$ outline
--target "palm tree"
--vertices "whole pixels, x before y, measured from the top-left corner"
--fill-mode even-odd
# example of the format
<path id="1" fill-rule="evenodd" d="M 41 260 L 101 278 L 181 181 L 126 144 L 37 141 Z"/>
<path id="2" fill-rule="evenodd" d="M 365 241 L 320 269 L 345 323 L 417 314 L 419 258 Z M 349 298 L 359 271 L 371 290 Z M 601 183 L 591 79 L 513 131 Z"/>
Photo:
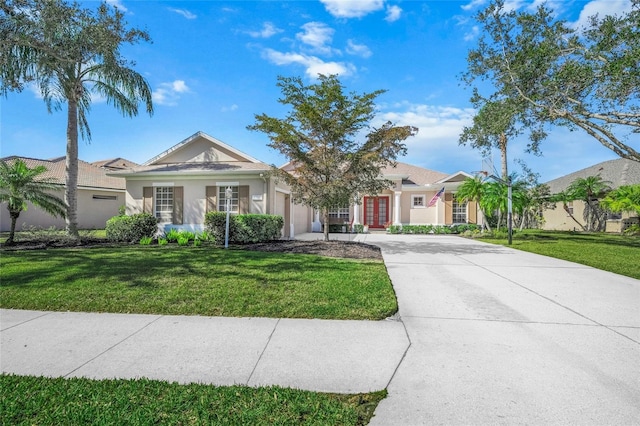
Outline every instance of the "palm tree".
<path id="1" fill-rule="evenodd" d="M 485 185 L 481 177 L 477 176 L 476 177 L 465 179 L 458 189 L 456 195 L 456 199 L 460 202 L 465 202 L 474 201 L 478 203 L 482 217 L 482 221 L 486 226 L 489 231 L 491 231 L 491 229 L 486 218 L 482 202 Z"/>
<path id="2" fill-rule="evenodd" d="M 603 180 L 601 176 L 597 175 L 595 176 L 588 176 L 584 178 L 577 178 L 568 186 L 566 192 L 575 200 L 581 200 L 585 202 L 584 218 L 586 222 L 586 231 L 599 230 L 603 225 L 603 220 L 606 216 L 599 206 L 598 199 L 602 197 L 606 192 L 611 191 L 610 182 Z"/>
<path id="3" fill-rule="evenodd" d="M 65 194 L 67 231 L 71 237 L 78 238 L 77 218 L 78 142 L 78 129 L 85 140 L 90 141 L 91 135 L 87 118 L 92 101 L 92 94 L 100 96 L 126 116 L 132 117 L 138 114 L 138 103 L 143 102 L 149 115 L 153 113 L 152 92 L 144 77 L 130 68 L 133 64 L 123 59 L 118 49 L 124 43 L 136 43 L 140 40 L 149 41 L 148 33 L 135 29 L 127 29 L 122 13 L 104 3 L 95 11 L 79 8 L 78 4 L 69 4 L 57 1 L 33 1 L 28 15 L 21 14 L 20 29 L 25 35 L 14 40 L 15 46 L 5 53 L 11 57 L 6 61 L 15 69 L 3 72 L 15 78 L 18 74 L 22 79 L 36 81 L 49 111 L 60 110 L 65 102 L 67 106 L 66 180 Z M 25 26 L 30 30 L 24 32 Z"/>
<path id="4" fill-rule="evenodd" d="M 640 217 L 640 184 L 630 185 L 621 186 L 607 194 L 607 195 L 601 202 L 602 206 L 613 212 L 636 212 Z"/>
<path id="5" fill-rule="evenodd" d="M 66 206 L 63 200 L 49 192 L 61 190 L 59 185 L 54 184 L 50 178 L 37 178 L 48 170 L 43 166 L 38 166 L 30 169 L 23 160 L 19 159 L 8 165 L 5 160 L 0 161 L 0 202 L 6 202 L 11 221 L 10 235 L 5 244 L 12 245 L 14 241 L 16 222 L 21 212 L 27 210 L 27 201 L 51 215 L 64 217 L 66 212 Z"/>

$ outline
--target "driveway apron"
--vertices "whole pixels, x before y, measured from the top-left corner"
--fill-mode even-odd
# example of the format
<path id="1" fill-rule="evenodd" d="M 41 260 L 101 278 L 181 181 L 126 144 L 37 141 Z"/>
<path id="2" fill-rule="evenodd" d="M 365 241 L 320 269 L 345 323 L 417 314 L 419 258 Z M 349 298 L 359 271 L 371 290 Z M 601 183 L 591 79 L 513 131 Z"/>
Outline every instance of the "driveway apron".
<path id="1" fill-rule="evenodd" d="M 454 236 L 368 235 L 358 239 L 380 246 L 398 298 L 400 315 L 412 344 L 388 386 L 388 396 L 378 407 L 370 425 L 564 424 L 623 425 L 640 424 L 640 281 L 577 264 Z"/>

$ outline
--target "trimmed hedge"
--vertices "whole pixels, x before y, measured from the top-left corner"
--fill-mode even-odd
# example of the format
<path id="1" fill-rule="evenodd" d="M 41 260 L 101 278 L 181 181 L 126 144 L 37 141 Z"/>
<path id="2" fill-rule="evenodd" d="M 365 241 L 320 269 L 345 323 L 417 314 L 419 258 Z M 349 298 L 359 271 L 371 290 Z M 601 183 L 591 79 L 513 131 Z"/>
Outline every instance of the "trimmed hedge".
<path id="1" fill-rule="evenodd" d="M 229 243 L 241 244 L 265 242 L 275 240 L 280 238 L 284 221 L 282 217 L 277 215 L 249 214 L 236 215 L 232 214 L 229 219 Z M 207 230 L 213 237 L 216 244 L 223 244 L 225 239 L 226 216 L 226 212 L 210 212 L 205 215 L 205 226 Z"/>
<path id="2" fill-rule="evenodd" d="M 154 237 L 157 232 L 157 220 L 153 215 L 146 213 L 142 213 L 129 216 L 116 216 L 109 219 L 106 223 L 106 236 L 108 240 L 122 242 L 138 242 L 145 237 Z"/>
<path id="3" fill-rule="evenodd" d="M 480 230 L 480 226 L 473 224 L 461 224 L 457 225 L 404 225 L 400 226 L 394 225 L 388 227 L 387 232 L 394 234 L 457 234 L 469 231 Z"/>

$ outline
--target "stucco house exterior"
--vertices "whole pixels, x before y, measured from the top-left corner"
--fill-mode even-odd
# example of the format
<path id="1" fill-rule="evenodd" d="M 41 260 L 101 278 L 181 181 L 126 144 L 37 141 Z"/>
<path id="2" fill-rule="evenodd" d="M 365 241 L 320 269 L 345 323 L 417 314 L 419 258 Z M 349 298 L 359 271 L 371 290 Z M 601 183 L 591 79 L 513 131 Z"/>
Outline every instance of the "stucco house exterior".
<path id="1" fill-rule="evenodd" d="M 620 158 L 599 163 L 550 181 L 546 183 L 550 188 L 552 195 L 563 191 L 576 179 L 599 175 L 604 181 L 608 181 L 612 189 L 627 185 L 640 184 L 640 162 Z M 563 208 L 562 203 L 556 203 L 555 209 L 547 209 L 543 211 L 543 230 L 581 230 L 580 226 L 574 222 Z M 607 219 L 606 232 L 621 232 L 628 223 L 638 223 L 638 217 L 625 212 L 620 215 L 612 215 Z M 583 218 L 585 203 L 577 200 L 567 204 L 575 218 L 583 223 Z"/>
<path id="2" fill-rule="evenodd" d="M 232 187 L 231 213 L 260 213 L 280 215 L 284 218 L 283 238 L 293 238 L 298 233 L 322 231 L 320 214 L 305 206 L 294 204 L 288 185 L 269 176 L 270 166 L 203 132 L 198 132 L 150 159 L 142 165 L 108 173 L 126 179 L 126 205 L 128 214 L 147 212 L 155 215 L 160 221 L 161 230 L 172 228 L 198 230 L 204 229 L 204 215 L 210 211 L 225 211 L 225 188 Z M 396 167 L 381 170 L 381 175 L 394 182 L 393 187 L 374 196 L 362 196 L 360 205 L 338 206 L 330 212 L 330 223 L 367 225 L 371 229 L 382 229 L 390 224 L 437 224 L 476 223 L 478 217 L 475 203 L 456 203 L 453 195 L 460 183 L 469 175 L 463 172 L 449 175 L 399 162 Z M 440 189 L 445 189 L 430 208 L 428 204 Z M 282 169 L 291 171 L 291 164 L 285 164 Z"/>
<path id="3" fill-rule="evenodd" d="M 107 170 L 90 163 L 79 160 L 78 181 L 78 229 L 104 229 L 107 219 L 117 215 L 120 207 L 125 204 L 125 183 L 124 179 L 106 175 Z M 44 178 L 50 178 L 61 188 L 55 194 L 64 199 L 65 173 L 65 156 L 47 160 L 13 156 L 1 159 L 9 163 L 19 159 L 23 160 L 29 168 L 44 166 L 48 171 L 41 175 Z M 32 227 L 42 229 L 53 227 L 63 229 L 66 225 L 64 219 L 51 216 L 35 206 L 29 204 L 27 210 L 21 213 L 16 224 L 16 230 L 28 229 Z M 5 202 L 0 207 L 0 230 L 4 232 L 10 230 L 11 220 Z M 126 162 L 132 165 L 136 163 Z"/>
<path id="4" fill-rule="evenodd" d="M 108 173 L 112 176 L 123 177 L 126 181 L 126 198 L 127 214 L 146 213 L 154 214 L 160 221 L 160 230 L 166 230 L 172 228 L 198 231 L 204 229 L 204 218 L 206 213 L 212 211 L 226 211 L 226 188 L 231 187 L 233 191 L 230 201 L 232 213 L 244 214 L 248 213 L 281 215 L 285 219 L 284 238 L 292 237 L 291 204 L 290 192 L 284 185 L 276 183 L 268 174 L 270 166 L 203 132 L 197 132 L 165 151 L 155 156 L 140 166 Z"/>

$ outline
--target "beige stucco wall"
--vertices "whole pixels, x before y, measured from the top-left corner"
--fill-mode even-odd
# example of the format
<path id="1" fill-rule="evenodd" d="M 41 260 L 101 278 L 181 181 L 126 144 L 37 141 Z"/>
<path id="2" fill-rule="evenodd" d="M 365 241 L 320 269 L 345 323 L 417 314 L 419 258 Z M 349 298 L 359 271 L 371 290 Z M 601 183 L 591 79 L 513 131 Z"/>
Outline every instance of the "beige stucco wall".
<path id="1" fill-rule="evenodd" d="M 224 186 L 230 183 L 236 183 L 249 186 L 249 195 L 250 201 L 249 212 L 257 214 L 265 213 L 265 201 L 269 195 L 265 193 L 266 185 L 261 178 L 233 177 L 216 177 L 209 179 L 173 179 L 160 177 L 152 180 L 127 180 L 127 191 L 126 196 L 127 214 L 134 214 L 143 212 L 143 188 L 155 186 L 182 186 L 184 191 L 183 196 L 183 226 L 196 225 L 203 225 L 206 211 L 206 196 L 205 187 L 210 186 Z"/>
<path id="2" fill-rule="evenodd" d="M 119 191 L 93 190 L 80 188 L 78 191 L 78 225 L 79 229 L 104 229 L 109 218 L 118 215 L 119 207 L 125 204 L 125 191 Z M 28 229 L 32 227 L 45 229 L 50 227 L 65 228 L 65 220 L 61 218 L 54 218 L 35 206 L 29 204 L 27 211 L 22 212 L 17 221 L 16 230 Z M 0 205 L 0 230 L 4 232 L 10 229 L 11 220 L 5 202 Z M 115 200 L 94 199 L 93 196 L 104 196 L 111 197 L 116 196 Z M 64 196 L 63 191 L 54 192 L 58 197 L 63 198 Z"/>
<path id="3" fill-rule="evenodd" d="M 213 145 L 211 142 L 205 139 L 201 139 L 192 142 L 166 156 L 161 160 L 156 163 L 160 164 L 190 162 L 217 162 L 238 161 L 238 156 L 233 154 Z"/>
<path id="4" fill-rule="evenodd" d="M 546 230 L 560 230 L 564 231 L 573 230 L 580 230 L 581 228 L 567 213 L 563 208 L 562 203 L 556 203 L 555 209 L 546 209 L 543 213 L 544 222 L 542 228 Z M 584 209 L 584 202 L 580 201 L 573 201 L 573 215 L 580 223 L 584 223 L 583 217 Z"/>

